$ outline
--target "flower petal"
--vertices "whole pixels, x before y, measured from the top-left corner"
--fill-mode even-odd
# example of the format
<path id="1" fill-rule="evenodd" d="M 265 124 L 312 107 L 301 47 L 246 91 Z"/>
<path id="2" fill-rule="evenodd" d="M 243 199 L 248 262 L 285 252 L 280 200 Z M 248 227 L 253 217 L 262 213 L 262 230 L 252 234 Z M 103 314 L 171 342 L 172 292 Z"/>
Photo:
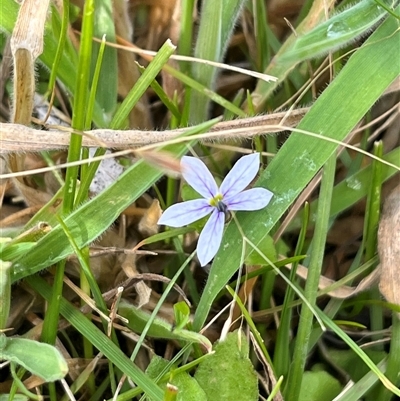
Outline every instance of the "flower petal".
<path id="1" fill-rule="evenodd" d="M 181 160 L 182 174 L 187 183 L 191 186 L 200 194 L 207 199 L 210 199 L 217 195 L 218 191 L 218 187 L 213 177 L 208 169 L 204 163 L 200 159 L 193 157 L 183 156 Z"/>
<path id="2" fill-rule="evenodd" d="M 266 189 L 262 188 L 253 188 L 230 197 L 224 198 L 224 202 L 228 209 L 234 211 L 250 211 L 259 210 L 267 206 L 273 196 L 272 192 Z"/>
<path id="3" fill-rule="evenodd" d="M 188 201 L 175 204 L 166 209 L 163 213 L 158 222 L 158 224 L 167 225 L 173 227 L 181 227 L 187 225 L 204 217 L 208 214 L 212 212 L 213 207 L 204 199 L 196 199 Z"/>
<path id="4" fill-rule="evenodd" d="M 222 238 L 224 226 L 225 218 L 225 214 L 215 209 L 207 222 L 204 227 L 199 237 L 197 248 L 197 255 L 200 262 L 201 266 L 205 266 L 216 254 L 220 246 Z"/>
<path id="5" fill-rule="evenodd" d="M 229 197 L 239 193 L 249 185 L 256 175 L 259 169 L 259 154 L 255 153 L 243 157 L 239 159 L 227 175 L 223 181 L 220 187 L 220 193 L 225 197 Z"/>

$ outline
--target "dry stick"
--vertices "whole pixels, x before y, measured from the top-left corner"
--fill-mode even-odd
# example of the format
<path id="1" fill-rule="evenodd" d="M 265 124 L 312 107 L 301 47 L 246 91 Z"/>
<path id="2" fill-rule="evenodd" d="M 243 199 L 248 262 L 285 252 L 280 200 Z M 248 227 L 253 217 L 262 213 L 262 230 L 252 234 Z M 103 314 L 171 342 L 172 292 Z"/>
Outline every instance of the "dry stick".
<path id="1" fill-rule="evenodd" d="M 68 148 L 70 137 L 70 129 L 45 131 L 17 124 L 0 123 L 0 154 L 5 154 L 17 152 L 37 152 Z M 302 108 L 291 111 L 289 115 L 285 112 L 240 119 L 218 123 L 210 129 L 209 133 L 215 140 L 240 139 L 270 132 L 278 132 L 297 125 L 309 108 Z M 185 133 L 189 129 L 180 129 L 160 131 L 120 130 L 100 129 L 83 132 L 83 147 L 97 147 L 101 146 L 116 149 L 126 149 L 169 141 Z M 286 127 L 278 128 L 283 119 Z M 254 132 L 247 132 L 253 127 Z"/>

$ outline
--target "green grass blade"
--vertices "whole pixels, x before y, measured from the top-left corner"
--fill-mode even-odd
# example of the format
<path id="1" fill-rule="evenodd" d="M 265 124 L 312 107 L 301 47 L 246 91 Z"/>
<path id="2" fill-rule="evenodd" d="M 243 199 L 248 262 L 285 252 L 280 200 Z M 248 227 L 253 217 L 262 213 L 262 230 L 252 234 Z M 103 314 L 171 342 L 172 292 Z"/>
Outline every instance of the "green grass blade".
<path id="1" fill-rule="evenodd" d="M 221 61 L 226 49 L 236 21 L 238 17 L 244 1 L 242 0 L 221 0 L 216 2 L 212 0 L 205 0 L 202 5 L 200 25 L 194 53 L 195 57 L 207 60 L 216 61 Z M 199 93 L 193 91 L 190 101 L 190 112 L 189 114 L 191 123 L 198 123 L 206 120 L 208 115 L 209 98 Z M 192 77 L 206 87 L 212 90 L 215 85 L 216 71 L 215 67 L 203 64 L 194 64 L 192 67 Z"/>
<path id="2" fill-rule="evenodd" d="M 142 371 L 134 364 L 127 357 L 111 340 L 92 323 L 78 310 L 69 303 L 63 297 L 60 301 L 60 312 L 71 324 L 116 366 L 146 392 L 150 396 L 157 400 L 162 401 L 162 390 Z M 26 280 L 35 291 L 43 296 L 45 300 L 50 300 L 52 295 L 52 289 L 43 279 L 37 276 L 33 276 Z"/>
<path id="3" fill-rule="evenodd" d="M 288 51 L 297 38 L 296 34 L 292 34 L 280 48 L 265 71 L 265 73 L 279 78 L 276 82 L 265 82 L 261 80 L 257 84 L 256 88 L 252 93 L 252 101 L 256 113 L 263 112 L 265 111 L 265 102 L 271 97 L 278 86 L 282 84 L 290 72 L 292 76 L 296 72 L 294 69 L 298 62 L 297 60 L 293 61 L 282 61 L 282 58 L 287 50 Z M 312 6 L 307 15 L 301 23 L 296 29 L 297 35 L 303 34 L 309 31 L 316 26 L 319 22 L 325 18 L 326 0 L 313 0 Z"/>
<path id="4" fill-rule="evenodd" d="M 118 68 L 117 59 L 117 50 L 110 46 L 106 46 L 100 73 L 100 81 L 102 84 L 97 88 L 96 95 L 96 99 L 104 115 L 105 121 L 110 121 L 112 114 L 115 110 L 117 105 Z M 113 17 L 113 5 L 111 0 L 97 1 L 94 18 L 94 37 L 101 39 L 105 35 L 108 42 L 115 43 L 116 39 L 114 22 Z M 99 51 L 101 44 L 97 42 L 93 42 L 93 60 L 95 60 Z"/>
<path id="5" fill-rule="evenodd" d="M 284 62 L 299 62 L 308 58 L 314 58 L 317 56 L 323 55 L 342 47 L 366 32 L 388 13 L 373 0 L 363 0 L 331 18 L 318 26 L 314 29 L 306 34 L 298 38 L 293 45 L 280 59 Z"/>
<path id="6" fill-rule="evenodd" d="M 176 48 L 169 39 L 167 40 L 157 53 L 153 60 L 140 77 L 125 99 L 112 119 L 110 126 L 113 129 L 123 129 L 125 126 L 127 118 L 132 109 L 150 85 L 169 58 L 172 55 Z"/>
<path id="7" fill-rule="evenodd" d="M 320 200 L 317 212 L 318 216 L 312 244 L 312 248 L 307 278 L 305 286 L 305 295 L 307 299 L 312 305 L 316 305 L 319 280 L 321 274 L 327 235 L 329 227 L 329 219 L 336 164 L 336 155 L 333 153 L 324 167 L 323 174 L 319 196 Z M 308 346 L 313 320 L 313 313 L 304 303 L 301 309 L 300 318 L 294 351 L 293 359 L 285 387 L 286 398 L 295 401 L 299 400 L 300 391 L 305 368 L 306 361 L 308 354 Z"/>

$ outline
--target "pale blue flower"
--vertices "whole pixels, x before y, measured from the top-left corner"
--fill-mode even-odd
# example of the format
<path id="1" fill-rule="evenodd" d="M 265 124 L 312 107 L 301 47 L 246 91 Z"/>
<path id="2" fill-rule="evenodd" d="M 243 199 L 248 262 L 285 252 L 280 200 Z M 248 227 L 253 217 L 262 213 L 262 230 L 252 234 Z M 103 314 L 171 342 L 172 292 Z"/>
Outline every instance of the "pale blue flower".
<path id="1" fill-rule="evenodd" d="M 207 167 L 202 161 L 194 157 L 184 156 L 181 160 L 182 175 L 189 185 L 193 187 L 205 199 L 197 199 L 175 204 L 169 207 L 162 215 L 157 223 L 174 227 L 181 227 L 192 223 L 212 213 L 200 234 L 197 246 L 197 253 L 201 266 L 205 266 L 216 254 L 221 244 L 226 214 L 230 211 L 252 211 L 261 209 L 268 205 L 273 195 L 269 190 L 262 188 L 255 188 L 244 190 L 255 177 L 259 169 L 259 154 L 252 154 L 240 158 L 225 178 L 219 188 Z"/>

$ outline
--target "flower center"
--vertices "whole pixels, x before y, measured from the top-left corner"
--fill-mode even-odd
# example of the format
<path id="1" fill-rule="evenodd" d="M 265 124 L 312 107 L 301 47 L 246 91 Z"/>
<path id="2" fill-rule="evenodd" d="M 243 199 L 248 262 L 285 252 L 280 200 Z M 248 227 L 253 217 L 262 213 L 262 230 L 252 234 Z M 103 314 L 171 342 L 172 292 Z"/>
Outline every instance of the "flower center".
<path id="1" fill-rule="evenodd" d="M 220 193 L 210 200 L 210 205 L 216 208 L 220 213 L 224 213 L 225 217 L 225 223 L 229 222 L 231 218 L 231 214 L 228 209 L 227 205 L 223 202 L 223 197 Z"/>
<path id="2" fill-rule="evenodd" d="M 222 212 L 226 214 L 228 211 L 227 207 L 222 201 L 218 201 L 216 205 L 217 210 L 220 212 Z"/>
<path id="3" fill-rule="evenodd" d="M 217 194 L 217 195 L 209 201 L 210 205 L 217 208 L 218 211 L 222 212 L 226 210 L 226 205 L 222 202 L 223 198 L 224 197 L 220 194 Z"/>

